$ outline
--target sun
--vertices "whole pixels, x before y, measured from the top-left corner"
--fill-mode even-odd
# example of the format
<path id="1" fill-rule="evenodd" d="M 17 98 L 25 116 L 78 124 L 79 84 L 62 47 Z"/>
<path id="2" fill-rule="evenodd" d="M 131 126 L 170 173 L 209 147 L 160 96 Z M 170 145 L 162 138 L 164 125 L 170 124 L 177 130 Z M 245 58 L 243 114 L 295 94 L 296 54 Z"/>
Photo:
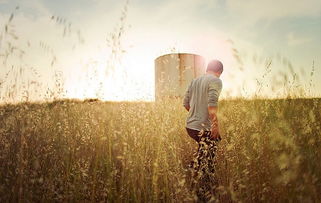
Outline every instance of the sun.
<path id="1" fill-rule="evenodd" d="M 122 56 L 121 60 L 113 63 L 111 67 L 106 58 L 106 52 L 100 52 L 90 59 L 83 63 L 76 63 L 74 70 L 70 72 L 65 85 L 66 90 L 66 97 L 82 99 L 91 98 L 97 98 L 104 101 L 150 101 L 154 99 L 154 56 L 145 53 L 141 54 L 138 50 L 134 50 Z"/>

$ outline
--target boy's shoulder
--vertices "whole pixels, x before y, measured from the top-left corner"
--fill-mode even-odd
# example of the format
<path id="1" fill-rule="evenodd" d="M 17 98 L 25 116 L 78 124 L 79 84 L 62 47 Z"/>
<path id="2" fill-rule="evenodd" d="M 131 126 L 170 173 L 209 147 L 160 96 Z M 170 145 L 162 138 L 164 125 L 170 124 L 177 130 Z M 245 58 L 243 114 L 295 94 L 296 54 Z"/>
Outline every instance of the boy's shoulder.
<path id="1" fill-rule="evenodd" d="M 220 78 L 213 75 L 208 75 L 208 78 L 210 82 L 222 83 L 222 80 Z"/>

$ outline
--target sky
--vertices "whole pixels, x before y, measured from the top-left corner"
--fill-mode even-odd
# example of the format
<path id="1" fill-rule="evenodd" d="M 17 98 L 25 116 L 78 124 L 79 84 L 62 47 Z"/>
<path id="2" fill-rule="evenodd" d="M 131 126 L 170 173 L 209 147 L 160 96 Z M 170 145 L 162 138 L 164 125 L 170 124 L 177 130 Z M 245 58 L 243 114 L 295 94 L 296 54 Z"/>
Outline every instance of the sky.
<path id="1" fill-rule="evenodd" d="M 286 81 L 296 78 L 295 82 L 288 81 L 290 85 L 309 89 L 309 96 L 321 96 L 321 1 L 315 0 L 300 1 L 288 0 L 279 1 L 273 0 L 174 0 L 153 1 L 149 0 L 76 0 L 0 0 L 0 60 L 1 64 L 0 74 L 1 99 L 11 96 L 13 100 L 28 97 L 35 99 L 59 94 L 59 92 L 44 91 L 49 88 L 63 86 L 63 96 L 73 98 L 100 97 L 107 100 L 154 100 L 154 59 L 161 55 L 174 52 L 201 54 L 206 60 L 219 59 L 224 65 L 222 97 L 249 97 L 256 95 L 275 97 L 285 95 L 286 88 L 284 88 Z M 4 56 L 10 43 L 16 48 L 3 64 Z M 11 13 L 15 13 L 7 28 L 9 32 L 5 32 Z M 14 39 L 10 32 L 19 38 Z M 22 49 L 24 55 L 20 57 Z M 20 89 L 19 93 L 13 89 Z"/>

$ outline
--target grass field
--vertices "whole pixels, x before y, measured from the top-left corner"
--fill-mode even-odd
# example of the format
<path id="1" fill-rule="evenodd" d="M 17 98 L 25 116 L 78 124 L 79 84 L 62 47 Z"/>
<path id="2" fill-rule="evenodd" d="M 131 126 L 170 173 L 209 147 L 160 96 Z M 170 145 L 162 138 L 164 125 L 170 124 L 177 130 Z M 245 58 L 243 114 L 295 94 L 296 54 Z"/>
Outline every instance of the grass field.
<path id="1" fill-rule="evenodd" d="M 196 202 L 195 191 L 190 189 L 190 174 L 188 166 L 198 145 L 185 133 L 184 125 L 186 114 L 179 100 L 168 103 L 127 103 L 85 102 L 68 100 L 46 103 L 27 103 L 15 105 L 4 105 L 0 107 L 0 202 L 13 201 L 25 202 L 70 201 L 147 202 Z M 221 100 L 219 112 L 220 126 L 223 139 L 218 145 L 216 174 L 219 183 L 218 192 L 211 200 L 225 202 L 237 201 L 248 202 L 321 202 L 321 99 L 281 99 L 279 100 Z"/>

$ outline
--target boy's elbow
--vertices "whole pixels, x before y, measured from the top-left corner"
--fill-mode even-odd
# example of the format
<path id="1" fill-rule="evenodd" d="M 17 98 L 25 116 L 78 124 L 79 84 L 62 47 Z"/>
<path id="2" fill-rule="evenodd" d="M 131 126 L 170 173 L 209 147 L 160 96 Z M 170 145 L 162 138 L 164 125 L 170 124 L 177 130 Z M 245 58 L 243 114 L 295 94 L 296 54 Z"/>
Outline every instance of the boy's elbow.
<path id="1" fill-rule="evenodd" d="M 218 105 L 218 100 L 216 99 L 209 99 L 208 102 L 208 107 L 217 107 Z"/>
<path id="2" fill-rule="evenodd" d="M 217 107 L 218 106 L 218 102 L 217 101 L 215 102 L 208 102 L 208 107 Z"/>

